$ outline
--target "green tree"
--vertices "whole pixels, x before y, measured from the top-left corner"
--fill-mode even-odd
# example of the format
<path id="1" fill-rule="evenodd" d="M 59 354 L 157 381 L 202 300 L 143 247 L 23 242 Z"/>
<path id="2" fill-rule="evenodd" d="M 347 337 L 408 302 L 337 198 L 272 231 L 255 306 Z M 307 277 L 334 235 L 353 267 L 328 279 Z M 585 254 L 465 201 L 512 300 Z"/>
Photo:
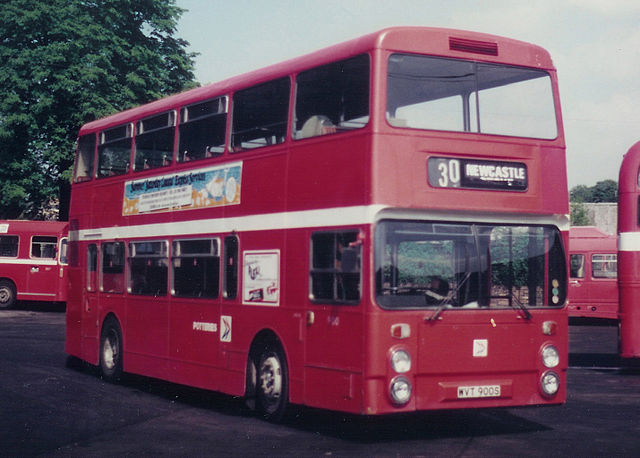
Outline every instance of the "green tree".
<path id="1" fill-rule="evenodd" d="M 584 226 L 593 225 L 593 224 L 583 203 L 579 201 L 577 202 L 572 202 L 570 205 L 570 220 L 572 226 Z"/>
<path id="2" fill-rule="evenodd" d="M 571 202 L 591 202 L 592 194 L 592 188 L 585 185 L 577 185 L 570 190 L 570 198 Z"/>
<path id="3" fill-rule="evenodd" d="M 592 202 L 617 202 L 617 195 L 618 191 L 617 182 L 613 180 L 610 179 L 606 180 L 600 181 L 593 187 L 592 196 Z"/>
<path id="4" fill-rule="evenodd" d="M 613 202 L 617 202 L 617 182 L 614 180 L 608 179 L 597 182 L 594 186 L 578 185 L 574 187 L 570 190 L 570 198 L 571 202 L 594 203 Z"/>
<path id="5" fill-rule="evenodd" d="M 85 122 L 195 86 L 193 71 L 194 54 L 186 52 L 187 42 L 174 37 L 178 20 L 183 10 L 175 6 L 175 0 L 3 0 L 0 10 L 0 156 L 3 165 L 0 169 L 0 218 L 40 217 L 43 206 L 48 200 L 60 198 L 60 219 L 66 219 L 74 144 L 78 129 Z"/>

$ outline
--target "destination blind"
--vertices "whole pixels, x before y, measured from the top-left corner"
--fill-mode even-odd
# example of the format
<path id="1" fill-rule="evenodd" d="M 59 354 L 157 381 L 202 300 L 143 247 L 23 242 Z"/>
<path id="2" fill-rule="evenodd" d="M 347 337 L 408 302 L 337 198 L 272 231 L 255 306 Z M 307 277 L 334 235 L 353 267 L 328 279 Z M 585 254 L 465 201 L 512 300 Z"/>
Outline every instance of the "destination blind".
<path id="1" fill-rule="evenodd" d="M 490 189 L 516 191 L 525 191 L 528 186 L 527 166 L 523 163 L 515 162 L 495 161 L 438 157 L 430 157 L 428 161 L 428 182 L 432 187 L 447 188 Z"/>

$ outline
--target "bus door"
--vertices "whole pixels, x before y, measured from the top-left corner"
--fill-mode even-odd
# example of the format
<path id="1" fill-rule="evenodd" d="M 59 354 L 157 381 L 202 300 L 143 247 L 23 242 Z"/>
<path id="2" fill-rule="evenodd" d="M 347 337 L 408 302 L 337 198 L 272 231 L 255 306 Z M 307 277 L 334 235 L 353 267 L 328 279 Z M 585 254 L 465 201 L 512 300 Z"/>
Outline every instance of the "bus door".
<path id="1" fill-rule="evenodd" d="M 361 301 L 361 241 L 357 230 L 339 232 L 316 232 L 311 235 L 311 293 L 312 301 L 307 310 L 307 326 L 305 364 L 305 403 L 312 406 L 319 406 L 331 409 L 344 409 L 345 403 L 358 402 L 357 396 L 358 376 L 362 371 L 363 331 L 363 314 Z M 328 405 L 331 399 L 337 405 Z"/>
<path id="2" fill-rule="evenodd" d="M 98 328 L 97 324 L 98 314 L 98 299 L 97 295 L 98 283 L 98 248 L 96 244 L 89 244 L 87 248 L 87 268 L 85 274 L 85 287 L 83 292 L 82 331 L 83 342 L 86 342 L 88 351 L 95 351 L 95 342 L 98 336 Z"/>
<path id="3" fill-rule="evenodd" d="M 587 276 L 590 269 L 588 265 L 589 260 L 588 253 L 572 253 L 570 256 L 570 274 L 569 291 L 570 303 L 575 306 L 579 304 L 584 305 L 590 302 L 591 292 L 591 282 L 589 281 Z"/>
<path id="4" fill-rule="evenodd" d="M 48 296 L 54 301 L 55 295 L 51 292 L 55 289 L 52 287 L 58 283 L 59 270 L 57 264 L 57 252 L 58 240 L 56 236 L 33 236 L 31 240 L 30 253 L 30 261 L 29 268 L 27 272 L 27 287 L 26 292 L 34 298 L 43 298 Z"/>

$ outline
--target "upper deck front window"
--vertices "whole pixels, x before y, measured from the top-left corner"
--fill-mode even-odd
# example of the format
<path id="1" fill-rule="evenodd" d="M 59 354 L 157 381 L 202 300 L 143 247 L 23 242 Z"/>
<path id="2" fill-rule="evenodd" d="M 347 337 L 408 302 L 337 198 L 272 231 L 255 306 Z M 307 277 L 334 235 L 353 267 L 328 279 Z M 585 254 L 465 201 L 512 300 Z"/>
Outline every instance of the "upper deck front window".
<path id="1" fill-rule="evenodd" d="M 394 127 L 480 133 L 546 139 L 557 138 L 557 126 L 551 79 L 547 72 L 535 69 L 461 60 L 402 54 L 394 54 L 390 57 L 388 67 L 387 120 Z"/>

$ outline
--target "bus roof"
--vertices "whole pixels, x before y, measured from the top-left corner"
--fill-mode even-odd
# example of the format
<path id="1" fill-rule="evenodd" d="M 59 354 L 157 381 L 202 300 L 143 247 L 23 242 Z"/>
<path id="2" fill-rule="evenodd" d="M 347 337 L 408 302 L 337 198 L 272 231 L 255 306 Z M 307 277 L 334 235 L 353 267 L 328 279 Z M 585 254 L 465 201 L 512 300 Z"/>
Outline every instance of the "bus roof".
<path id="1" fill-rule="evenodd" d="M 617 238 L 615 235 L 609 234 L 594 226 L 574 226 L 570 228 L 570 243 L 569 245 L 570 251 L 585 251 L 616 252 L 617 248 Z"/>
<path id="2" fill-rule="evenodd" d="M 167 97 L 85 124 L 80 131 L 80 135 L 100 130 L 106 127 L 153 115 L 175 107 L 187 105 L 206 98 L 217 96 L 320 65 L 377 49 L 417 53 L 438 56 L 459 57 L 467 59 L 525 66 L 549 70 L 554 70 L 553 64 L 547 51 L 538 46 L 520 41 L 488 34 L 441 28 L 413 27 L 392 27 L 319 50 L 312 53 L 218 82 L 210 84 Z"/>
<path id="3" fill-rule="evenodd" d="M 66 233 L 68 229 L 68 222 L 58 221 L 43 221 L 21 220 L 0 220 L 0 233 L 10 234 L 14 234 L 23 232 L 27 232 L 39 235 Z"/>

